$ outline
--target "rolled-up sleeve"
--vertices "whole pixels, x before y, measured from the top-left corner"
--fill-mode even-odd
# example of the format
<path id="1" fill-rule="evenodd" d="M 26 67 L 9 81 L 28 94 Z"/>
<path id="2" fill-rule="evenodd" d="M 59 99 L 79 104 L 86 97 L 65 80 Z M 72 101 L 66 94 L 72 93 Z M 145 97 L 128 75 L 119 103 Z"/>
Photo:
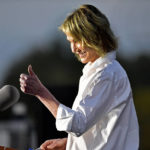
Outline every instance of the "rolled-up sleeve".
<path id="1" fill-rule="evenodd" d="M 73 116 L 75 112 L 71 109 L 70 108 L 65 106 L 62 104 L 60 104 L 58 108 L 56 120 L 56 126 L 57 130 L 62 131 L 71 131 L 72 121 Z"/>
<path id="2" fill-rule="evenodd" d="M 82 112 L 73 110 L 71 108 L 67 107 L 62 104 L 60 104 L 57 112 L 56 122 L 56 126 L 57 130 L 61 131 L 65 131 L 72 134 L 72 135 L 76 136 L 80 136 L 85 130 L 85 124 L 86 126 L 85 118 L 84 114 Z"/>
<path id="3" fill-rule="evenodd" d="M 65 131 L 70 133 L 76 136 L 79 136 L 86 132 L 89 128 L 90 128 L 98 121 L 108 113 L 109 109 L 112 105 L 112 104 L 115 99 L 115 95 L 113 85 L 114 87 L 114 83 L 113 80 L 106 76 L 102 76 L 96 80 L 94 80 L 89 87 L 89 89 L 86 96 L 80 101 L 79 106 L 75 109 L 77 110 L 72 110 L 72 109 L 61 104 L 59 106 L 57 113 L 56 122 L 56 126 L 57 130 L 61 131 Z M 120 112 L 121 112 L 124 107 L 121 108 Z M 119 113 L 117 116 L 120 114 L 121 113 Z M 91 85 L 91 89 L 90 87 Z"/>

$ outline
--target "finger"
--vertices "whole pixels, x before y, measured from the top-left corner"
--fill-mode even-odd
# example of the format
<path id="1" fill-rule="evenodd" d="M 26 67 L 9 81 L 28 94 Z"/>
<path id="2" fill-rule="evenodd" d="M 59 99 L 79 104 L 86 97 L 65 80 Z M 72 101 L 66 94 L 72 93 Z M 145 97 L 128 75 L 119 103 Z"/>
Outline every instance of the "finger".
<path id="1" fill-rule="evenodd" d="M 53 142 L 49 145 L 47 145 L 47 148 L 50 149 L 54 149 L 56 146 L 56 142 Z"/>
<path id="2" fill-rule="evenodd" d="M 47 149 L 51 150 L 57 147 L 56 143 L 54 143 L 52 144 L 47 146 Z"/>
<path id="3" fill-rule="evenodd" d="M 35 74 L 33 70 L 31 65 L 28 66 L 28 71 L 29 75 L 34 76 L 35 76 Z"/>
<path id="4" fill-rule="evenodd" d="M 20 83 L 20 84 L 24 84 L 25 82 L 25 80 L 21 78 L 19 79 Z"/>
<path id="5" fill-rule="evenodd" d="M 40 147 L 40 149 L 42 149 L 46 150 L 46 149 L 49 144 L 53 143 L 53 141 L 52 140 L 48 140 L 44 142 Z"/>
<path id="6" fill-rule="evenodd" d="M 21 73 L 20 78 L 27 80 L 28 79 L 28 75 L 24 74 L 22 74 Z"/>
<path id="7" fill-rule="evenodd" d="M 21 91 L 25 93 L 25 89 L 24 86 L 22 86 L 20 87 Z"/>
<path id="8" fill-rule="evenodd" d="M 26 87 L 28 86 L 24 83 L 20 83 L 20 88 L 22 92 L 27 93 L 28 90 L 29 92 L 29 87 Z"/>
<path id="9" fill-rule="evenodd" d="M 60 139 L 56 139 L 53 143 L 47 146 L 48 149 L 55 149 L 59 147 L 59 142 L 57 142 L 61 140 Z"/>
<path id="10" fill-rule="evenodd" d="M 33 90 L 32 89 L 32 88 L 24 86 L 21 86 L 20 88 L 22 92 L 26 93 L 27 94 L 34 95 L 35 94 Z"/>
<path id="11" fill-rule="evenodd" d="M 30 79 L 19 78 L 20 85 L 21 84 L 28 83 L 29 81 L 28 80 Z"/>
<path id="12" fill-rule="evenodd" d="M 30 78 L 29 78 L 26 80 L 21 78 L 19 79 L 20 83 L 20 84 L 24 84 L 28 86 L 34 87 L 36 82 L 35 81 L 34 79 Z"/>
<path id="13" fill-rule="evenodd" d="M 19 80 L 20 82 L 20 86 L 23 87 L 32 87 L 33 89 L 33 84 L 34 82 L 33 81 L 29 79 L 30 80 L 25 80 L 21 78 Z"/>
<path id="14" fill-rule="evenodd" d="M 26 88 L 26 84 L 24 83 L 20 83 L 20 88 L 26 89 L 24 88 Z"/>
<path id="15" fill-rule="evenodd" d="M 27 81 L 22 80 L 20 83 L 20 87 L 22 91 L 26 93 L 28 92 L 35 91 L 33 90 L 34 88 L 30 82 L 28 84 Z"/>

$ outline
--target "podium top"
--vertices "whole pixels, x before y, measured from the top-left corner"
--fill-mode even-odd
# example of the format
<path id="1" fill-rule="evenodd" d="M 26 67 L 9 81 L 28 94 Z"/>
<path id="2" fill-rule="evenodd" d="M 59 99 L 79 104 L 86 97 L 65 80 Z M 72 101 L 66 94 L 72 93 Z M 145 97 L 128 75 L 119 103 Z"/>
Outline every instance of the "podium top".
<path id="1" fill-rule="evenodd" d="M 17 150 L 13 148 L 3 147 L 5 146 L 0 146 L 0 150 Z"/>

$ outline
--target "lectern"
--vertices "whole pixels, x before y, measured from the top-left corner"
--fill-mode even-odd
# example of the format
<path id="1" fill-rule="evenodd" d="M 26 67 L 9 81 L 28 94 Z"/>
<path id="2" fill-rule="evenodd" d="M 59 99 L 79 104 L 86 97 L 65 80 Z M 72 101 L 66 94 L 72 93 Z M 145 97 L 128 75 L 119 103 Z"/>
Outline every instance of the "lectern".
<path id="1" fill-rule="evenodd" d="M 5 146 L 0 146 L 0 150 L 17 150 L 13 148 L 3 147 Z"/>

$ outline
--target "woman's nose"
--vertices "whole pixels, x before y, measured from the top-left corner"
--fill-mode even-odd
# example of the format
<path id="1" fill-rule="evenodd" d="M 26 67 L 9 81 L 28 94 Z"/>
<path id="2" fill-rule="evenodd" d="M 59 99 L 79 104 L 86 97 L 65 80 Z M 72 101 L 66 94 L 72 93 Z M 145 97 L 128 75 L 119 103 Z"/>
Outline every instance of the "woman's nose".
<path id="1" fill-rule="evenodd" d="M 77 42 L 74 42 L 72 46 L 72 52 L 74 53 L 76 53 L 80 52 L 81 46 L 81 44 Z"/>

